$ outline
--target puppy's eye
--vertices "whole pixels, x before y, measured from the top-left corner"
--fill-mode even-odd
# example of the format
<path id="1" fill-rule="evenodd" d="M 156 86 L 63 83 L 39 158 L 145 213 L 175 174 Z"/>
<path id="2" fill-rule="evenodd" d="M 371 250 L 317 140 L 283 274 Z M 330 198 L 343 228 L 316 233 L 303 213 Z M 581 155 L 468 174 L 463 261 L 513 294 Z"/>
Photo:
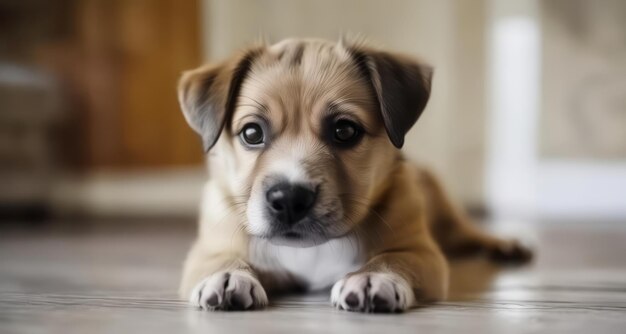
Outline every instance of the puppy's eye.
<path id="1" fill-rule="evenodd" d="M 243 128 L 240 133 L 240 137 L 243 142 L 251 146 L 258 146 L 264 143 L 264 136 L 263 131 L 260 125 L 255 123 L 247 123 Z"/>
<path id="2" fill-rule="evenodd" d="M 356 142 L 361 136 L 362 132 L 360 127 L 355 123 L 351 121 L 347 120 L 338 120 L 334 126 L 334 141 L 340 144 L 344 145 L 348 145 Z"/>

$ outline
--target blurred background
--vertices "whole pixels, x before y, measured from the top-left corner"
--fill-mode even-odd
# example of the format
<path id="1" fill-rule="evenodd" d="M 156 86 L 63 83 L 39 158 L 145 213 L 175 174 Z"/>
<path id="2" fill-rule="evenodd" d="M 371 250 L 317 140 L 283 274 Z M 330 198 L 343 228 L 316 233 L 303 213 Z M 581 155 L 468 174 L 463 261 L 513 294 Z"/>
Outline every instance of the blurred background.
<path id="1" fill-rule="evenodd" d="M 455 196 L 468 208 L 500 218 L 560 222 L 624 221 L 626 217 L 626 1 L 616 0 L 470 0 L 341 0 L 247 0 L 0 0 L 0 216 L 5 223 L 62 221 L 77 217 L 133 218 L 152 221 L 194 221 L 205 176 L 200 140 L 187 126 L 178 107 L 175 87 L 180 72 L 224 57 L 263 36 L 274 42 L 287 37 L 318 37 L 336 40 L 342 34 L 362 34 L 379 46 L 420 56 L 435 66 L 434 93 L 424 114 L 407 139 L 404 151 L 412 159 L 434 167 Z"/>

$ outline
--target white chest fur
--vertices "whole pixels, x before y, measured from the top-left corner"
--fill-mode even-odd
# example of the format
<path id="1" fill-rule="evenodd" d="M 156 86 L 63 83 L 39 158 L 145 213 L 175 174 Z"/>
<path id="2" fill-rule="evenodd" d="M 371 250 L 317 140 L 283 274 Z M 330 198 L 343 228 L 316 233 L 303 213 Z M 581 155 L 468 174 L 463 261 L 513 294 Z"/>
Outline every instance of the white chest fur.
<path id="1" fill-rule="evenodd" d="M 287 272 L 308 284 L 309 290 L 317 290 L 329 287 L 348 273 L 357 270 L 363 263 L 363 252 L 359 250 L 358 241 L 351 237 L 345 237 L 331 240 L 322 245 L 304 248 L 274 245 L 265 240 L 257 239 L 252 240 L 249 251 L 251 263 L 258 268 L 271 272 Z"/>

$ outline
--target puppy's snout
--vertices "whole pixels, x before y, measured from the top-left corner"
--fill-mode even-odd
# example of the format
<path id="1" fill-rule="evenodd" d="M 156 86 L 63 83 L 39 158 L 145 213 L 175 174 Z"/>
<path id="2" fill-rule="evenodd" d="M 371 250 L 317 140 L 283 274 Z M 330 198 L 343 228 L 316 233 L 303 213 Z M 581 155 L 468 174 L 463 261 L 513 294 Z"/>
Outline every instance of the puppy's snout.
<path id="1" fill-rule="evenodd" d="M 308 214 L 315 204 L 317 193 L 304 185 L 285 183 L 280 183 L 270 188 L 266 194 L 267 203 L 269 211 L 281 222 L 292 224 L 302 220 Z"/>

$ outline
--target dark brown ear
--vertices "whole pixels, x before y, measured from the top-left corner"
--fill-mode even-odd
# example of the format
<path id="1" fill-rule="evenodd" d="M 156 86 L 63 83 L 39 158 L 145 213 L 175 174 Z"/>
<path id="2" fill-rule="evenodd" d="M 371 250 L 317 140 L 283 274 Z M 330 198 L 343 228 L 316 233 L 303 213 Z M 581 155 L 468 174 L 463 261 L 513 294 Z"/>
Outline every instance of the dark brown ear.
<path id="1" fill-rule="evenodd" d="M 381 51 L 355 47 L 348 47 L 362 73 L 371 82 L 380 106 L 382 116 L 387 133 L 392 143 L 399 149 L 403 146 L 405 136 L 421 115 L 430 97 L 432 75 L 433 71 L 431 67 L 405 56 L 393 54 Z"/>
<path id="2" fill-rule="evenodd" d="M 254 60 L 261 52 L 261 48 L 254 48 L 231 60 L 215 65 L 207 65 L 194 70 L 184 72 L 178 84 L 178 97 L 184 116 L 191 128 L 201 136 L 204 149 L 206 153 L 215 145 L 225 125 L 229 120 L 235 107 L 241 86 L 249 71 Z"/>

